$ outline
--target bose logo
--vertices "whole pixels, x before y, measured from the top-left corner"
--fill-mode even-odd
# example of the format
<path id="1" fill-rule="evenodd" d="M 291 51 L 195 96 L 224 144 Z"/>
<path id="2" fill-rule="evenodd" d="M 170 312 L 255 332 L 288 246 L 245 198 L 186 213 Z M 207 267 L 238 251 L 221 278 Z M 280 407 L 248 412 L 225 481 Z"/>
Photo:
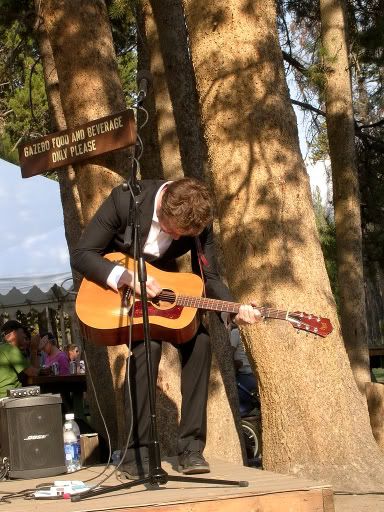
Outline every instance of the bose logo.
<path id="1" fill-rule="evenodd" d="M 24 438 L 24 441 L 36 440 L 48 438 L 49 434 L 41 434 L 39 435 L 29 435 L 28 437 Z"/>

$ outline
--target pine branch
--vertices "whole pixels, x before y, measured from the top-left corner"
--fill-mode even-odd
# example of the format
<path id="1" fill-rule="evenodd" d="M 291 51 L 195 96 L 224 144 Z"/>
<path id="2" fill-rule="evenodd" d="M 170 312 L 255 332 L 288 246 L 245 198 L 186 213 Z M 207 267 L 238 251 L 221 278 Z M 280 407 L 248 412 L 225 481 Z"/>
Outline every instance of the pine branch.
<path id="1" fill-rule="evenodd" d="M 304 75 L 307 75 L 308 71 L 309 70 L 294 57 L 290 54 L 282 50 L 283 59 Z"/>
<path id="2" fill-rule="evenodd" d="M 323 111 L 307 103 L 301 102 L 297 100 L 291 99 L 291 103 L 301 107 L 305 109 L 313 112 L 325 117 L 327 115 Z"/>
<path id="3" fill-rule="evenodd" d="M 375 150 L 380 153 L 384 154 L 384 142 L 380 139 L 371 135 L 362 132 L 360 128 L 368 128 L 374 126 L 378 126 L 384 123 L 384 119 L 371 125 L 361 126 L 355 121 L 355 135 L 361 140 L 370 146 L 370 148 Z M 301 102 L 293 99 L 290 99 L 291 103 L 298 106 L 315 113 L 324 117 L 326 116 L 325 112 L 313 106 L 308 103 Z"/>

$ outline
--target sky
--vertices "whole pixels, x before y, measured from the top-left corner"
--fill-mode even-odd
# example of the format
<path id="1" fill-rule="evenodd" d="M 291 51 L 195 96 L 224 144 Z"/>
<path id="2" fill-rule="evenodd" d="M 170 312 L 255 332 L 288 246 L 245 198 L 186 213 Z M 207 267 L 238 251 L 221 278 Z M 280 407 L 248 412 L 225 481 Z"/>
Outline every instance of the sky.
<path id="1" fill-rule="evenodd" d="M 42 176 L 37 176 L 23 179 L 19 167 L 0 159 L 0 231 L 2 241 L 0 255 L 0 278 L 31 276 L 37 276 L 70 272 L 69 255 L 64 232 L 63 214 L 58 183 Z"/>
<path id="2" fill-rule="evenodd" d="M 304 119 L 304 115 L 301 109 L 294 105 L 293 106 L 297 120 L 301 153 L 305 163 L 307 172 L 310 178 L 311 189 L 313 190 L 318 186 L 324 205 L 327 201 L 328 193 L 326 166 L 329 165 L 326 161 L 318 161 L 315 165 L 311 164 L 307 154 L 307 145 L 305 139 L 305 126 L 307 121 Z"/>

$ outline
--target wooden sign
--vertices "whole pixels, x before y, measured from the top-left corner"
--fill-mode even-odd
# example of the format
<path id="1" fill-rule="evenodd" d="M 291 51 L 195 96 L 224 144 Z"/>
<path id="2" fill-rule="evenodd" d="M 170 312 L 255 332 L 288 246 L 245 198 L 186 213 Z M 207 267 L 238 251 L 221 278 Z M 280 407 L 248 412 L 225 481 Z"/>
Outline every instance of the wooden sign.
<path id="1" fill-rule="evenodd" d="M 19 145 L 19 155 L 22 177 L 27 178 L 51 170 L 91 158 L 104 153 L 112 151 L 136 144 L 136 127 L 133 110 L 129 109 L 124 111 L 95 120 L 74 128 L 50 134 L 40 138 L 31 140 L 27 143 Z"/>

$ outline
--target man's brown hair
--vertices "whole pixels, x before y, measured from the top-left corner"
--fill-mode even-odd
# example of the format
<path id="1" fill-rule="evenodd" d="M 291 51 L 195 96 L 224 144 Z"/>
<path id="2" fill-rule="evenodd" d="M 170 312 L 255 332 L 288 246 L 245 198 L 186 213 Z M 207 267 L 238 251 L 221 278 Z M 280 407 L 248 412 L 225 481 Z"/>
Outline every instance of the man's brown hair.
<path id="1" fill-rule="evenodd" d="M 205 227 L 211 223 L 213 218 L 212 205 L 213 201 L 207 186 L 199 180 L 192 178 L 182 178 L 167 185 L 162 197 L 160 209 L 159 213 L 159 217 L 168 219 L 178 228 L 190 236 L 196 236 L 202 232 Z"/>

